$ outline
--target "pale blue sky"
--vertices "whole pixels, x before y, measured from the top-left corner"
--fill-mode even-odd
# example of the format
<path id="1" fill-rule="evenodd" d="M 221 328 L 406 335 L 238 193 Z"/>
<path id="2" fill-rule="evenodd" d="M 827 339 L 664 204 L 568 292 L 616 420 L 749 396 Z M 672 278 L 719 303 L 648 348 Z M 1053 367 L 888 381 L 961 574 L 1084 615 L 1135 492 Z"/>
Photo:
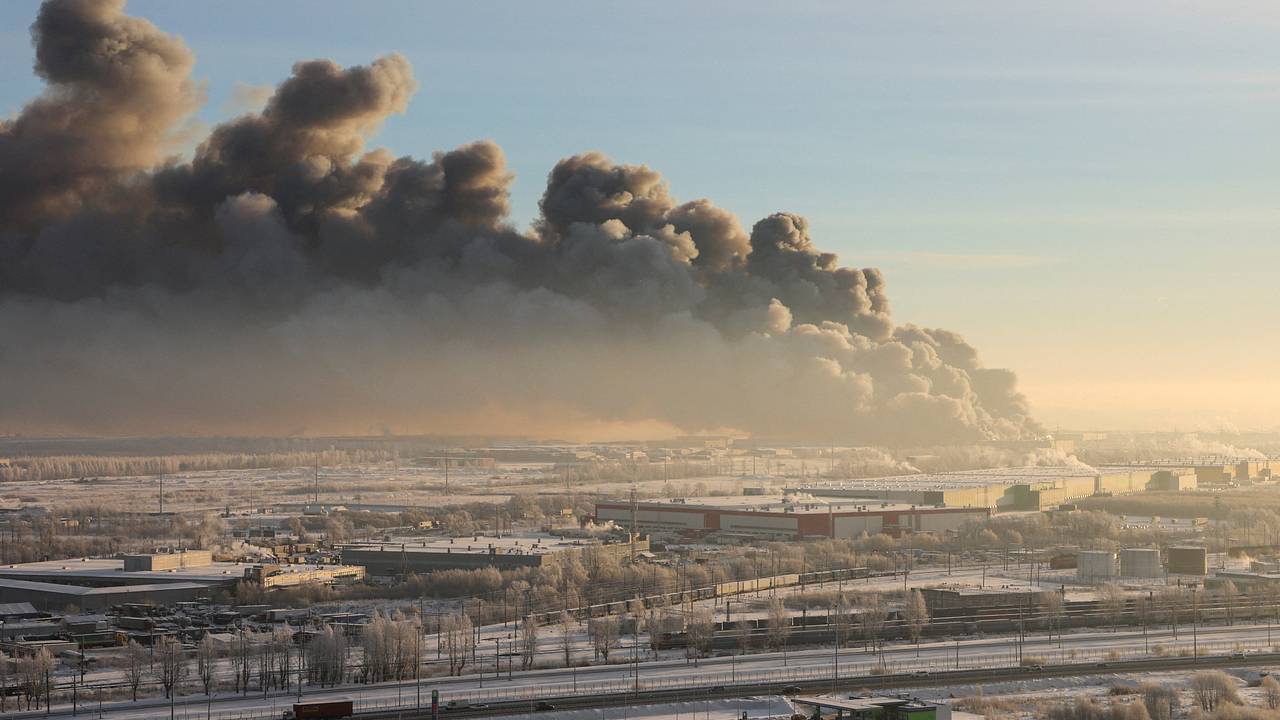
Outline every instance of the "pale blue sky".
<path id="1" fill-rule="evenodd" d="M 278 83 L 297 59 L 325 57 L 358 64 L 395 50 L 409 57 L 422 88 L 405 116 L 393 118 L 375 142 L 416 157 L 486 136 L 501 143 L 517 176 L 513 207 L 521 225 L 533 217 L 546 172 L 558 158 L 590 148 L 661 170 L 680 199 L 706 196 L 738 213 L 746 226 L 776 209 L 808 215 L 819 243 L 852 264 L 884 268 L 898 320 L 958 329 L 977 345 L 988 363 L 1017 369 L 1039 414 L 1052 425 L 1187 427 L 1230 421 L 1243 427 L 1280 426 L 1280 383 L 1272 366 L 1280 355 L 1280 259 L 1276 128 L 1280 122 L 1280 7 L 1268 2 L 801 2 L 463 3 L 222 0 L 213 3 L 131 0 L 129 9 L 184 38 L 198 56 L 196 74 L 208 83 L 207 124 L 226 118 L 236 84 Z M 27 30 L 39 4 L 33 0 L 0 3 L 0 111 L 14 112 L 37 91 Z"/>

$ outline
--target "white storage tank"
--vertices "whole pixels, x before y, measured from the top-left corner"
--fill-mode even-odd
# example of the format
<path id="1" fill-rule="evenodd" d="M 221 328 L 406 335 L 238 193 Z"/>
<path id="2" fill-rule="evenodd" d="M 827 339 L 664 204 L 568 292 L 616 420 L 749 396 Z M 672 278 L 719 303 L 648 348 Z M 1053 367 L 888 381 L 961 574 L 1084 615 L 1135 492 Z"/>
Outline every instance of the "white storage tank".
<path id="1" fill-rule="evenodd" d="M 1077 558 L 1077 577 L 1081 580 L 1088 581 L 1113 578 L 1116 574 L 1116 556 L 1114 552 L 1108 551 L 1079 551 Z"/>
<path id="2" fill-rule="evenodd" d="M 1131 548 L 1120 550 L 1120 574 L 1125 577 L 1148 578 L 1157 578 L 1162 576 L 1160 550 L 1152 548 Z"/>

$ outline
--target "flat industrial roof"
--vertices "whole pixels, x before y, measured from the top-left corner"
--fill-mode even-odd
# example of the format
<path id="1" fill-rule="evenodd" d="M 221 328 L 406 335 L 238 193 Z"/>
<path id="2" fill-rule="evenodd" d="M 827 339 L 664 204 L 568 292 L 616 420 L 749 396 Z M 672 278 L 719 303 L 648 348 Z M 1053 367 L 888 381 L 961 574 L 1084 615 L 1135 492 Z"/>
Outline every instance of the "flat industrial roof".
<path id="1" fill-rule="evenodd" d="M 90 587 L 4 578 L 0 578 L 0 587 L 10 589 L 62 594 L 76 597 L 128 593 L 180 590 L 203 590 L 209 588 L 205 583 L 169 583 L 113 586 L 107 587 Z"/>
<path id="2" fill-rule="evenodd" d="M 881 491 L 897 489 L 919 491 L 975 488 L 991 485 L 1050 482 L 1059 479 L 1096 477 L 1099 473 L 1097 469 L 1086 466 L 1028 466 L 1024 467 L 997 468 L 931 473 L 921 473 L 849 480 L 806 483 L 795 487 L 819 495 L 823 489 L 844 491 L 853 490 Z"/>
<path id="3" fill-rule="evenodd" d="M 802 493 L 795 494 L 750 496 L 718 496 L 687 498 L 668 498 L 637 501 L 636 506 L 647 510 L 660 509 L 678 509 L 715 510 L 733 512 L 758 512 L 806 514 L 873 512 L 906 512 L 923 509 L 942 509 L 937 506 L 845 497 L 827 497 Z M 630 507 L 630 503 L 626 501 L 596 503 L 612 507 Z M 958 511 L 966 508 L 947 508 Z"/>
<path id="4" fill-rule="evenodd" d="M 193 582 L 222 583 L 243 576 L 246 568 L 260 566 L 267 568 L 279 567 L 284 571 L 296 572 L 336 567 L 331 565 L 313 565 L 261 563 L 216 562 L 197 566 L 158 570 L 124 571 L 124 560 L 120 558 L 79 558 L 75 559 L 36 562 L 10 565 L 0 565 L 0 578 L 47 577 L 53 576 L 64 577 L 71 581 L 78 579 L 118 579 L 120 584 L 135 583 L 140 579 L 153 579 L 162 584 L 169 584 L 186 580 Z"/>
<path id="5" fill-rule="evenodd" d="M 500 537 L 481 535 L 455 538 L 436 536 L 415 536 L 393 537 L 386 541 L 347 543 L 338 546 L 338 550 L 353 550 L 419 553 L 457 554 L 462 553 L 485 554 L 491 550 L 500 555 L 541 555 L 602 545 L 599 541 L 587 538 L 561 538 L 553 536 L 506 536 Z"/>
<path id="6" fill-rule="evenodd" d="M 922 590 L 933 592 L 944 592 L 953 593 L 963 596 L 1009 595 L 1044 592 L 1040 587 L 1031 588 L 1024 586 L 997 586 L 993 585 L 985 587 L 961 586 L 944 586 L 922 588 Z"/>

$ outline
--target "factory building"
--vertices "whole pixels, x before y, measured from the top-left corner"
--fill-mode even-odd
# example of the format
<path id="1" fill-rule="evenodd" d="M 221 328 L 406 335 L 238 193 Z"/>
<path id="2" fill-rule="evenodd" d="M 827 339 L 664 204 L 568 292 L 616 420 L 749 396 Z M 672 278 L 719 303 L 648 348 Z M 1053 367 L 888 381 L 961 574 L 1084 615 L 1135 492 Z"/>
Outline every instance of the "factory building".
<path id="1" fill-rule="evenodd" d="M 60 613 L 70 607 L 82 612 L 101 612 L 113 606 L 128 603 L 167 605 L 210 597 L 211 586 L 201 583 L 185 582 L 99 587 L 85 587 L 55 583 L 8 579 L 0 579 L 0 602 L 16 602 L 29 603 L 43 612 Z"/>
<path id="2" fill-rule="evenodd" d="M 1067 466 L 1049 467 L 1031 466 L 920 474 L 808 484 L 790 488 L 786 491 L 832 497 L 871 498 L 918 505 L 941 505 L 949 507 L 979 507 L 996 511 L 1048 509 L 1073 500 L 1099 494 L 1124 494 L 1146 490 L 1153 468 L 1134 466 L 1113 466 L 1096 469 L 1085 466 Z"/>
<path id="3" fill-rule="evenodd" d="M 1167 567 L 1170 574 L 1183 574 L 1204 576 L 1208 574 L 1208 560 L 1206 548 L 1202 547 L 1182 546 L 1184 547 L 1169 547 Z"/>
<path id="4" fill-rule="evenodd" d="M 207 567 L 213 565 L 213 558 L 212 551 L 206 550 L 196 550 L 180 549 L 171 552 L 130 555 L 124 556 L 123 571 L 128 572 L 161 571 L 185 568 Z"/>
<path id="5" fill-rule="evenodd" d="M 1089 582 L 1110 580 L 1116 576 L 1116 553 L 1109 551 L 1082 551 L 1077 554 L 1077 577 L 1082 581 Z"/>
<path id="6" fill-rule="evenodd" d="M 928 609 L 931 614 L 941 610 L 960 609 L 970 610 L 1021 605 L 1033 608 L 1040 600 L 1041 591 L 1015 588 L 928 587 L 919 589 Z"/>
<path id="7" fill-rule="evenodd" d="M 1275 589 L 1280 587 L 1280 573 L 1268 572 L 1240 571 L 1219 570 L 1213 577 L 1206 579 L 1206 587 L 1211 588 L 1229 581 L 1235 585 L 1238 589 L 1248 594 L 1254 593 L 1259 588 Z"/>
<path id="8" fill-rule="evenodd" d="M 1195 472 L 1189 468 L 1169 468 L 1154 470 L 1146 489 L 1154 491 L 1179 492 L 1197 490 L 1198 482 Z"/>
<path id="9" fill-rule="evenodd" d="M 1193 469 L 1197 480 L 1197 484 L 1201 486 L 1220 486 L 1229 484 L 1233 478 L 1233 470 L 1230 465 L 1222 464 L 1206 464 L 1202 465 L 1196 465 Z"/>
<path id="10" fill-rule="evenodd" d="M 627 528 L 633 521 L 640 532 L 668 535 L 693 535 L 715 533 L 723 535 L 780 540 L 812 537 L 857 538 L 863 533 L 876 534 L 940 533 L 959 530 L 965 523 L 986 521 L 990 510 L 979 508 L 923 506 L 875 500 L 838 497 L 824 498 L 798 495 L 689 498 L 641 501 L 633 505 L 627 502 L 599 502 L 595 505 L 597 522 L 612 522 Z"/>
<path id="11" fill-rule="evenodd" d="M 472 536 L 463 538 L 429 537 L 393 538 L 387 542 L 346 544 L 338 547 L 343 564 L 363 567 L 372 576 L 402 576 L 410 573 L 424 574 L 439 570 L 493 568 L 508 570 L 539 566 L 550 557 L 559 553 L 588 551 L 601 552 L 620 559 L 649 550 L 649 539 L 641 537 L 632 542 L 625 541 L 605 543 L 590 539 L 564 539 L 552 536 L 500 537 Z"/>
<path id="12" fill-rule="evenodd" d="M 1141 578 L 1157 578 L 1163 575 L 1159 548 L 1130 548 L 1120 550 L 1120 575 L 1124 577 Z"/>
<path id="13" fill-rule="evenodd" d="M 116 589 L 132 586 L 152 586 L 176 584 L 193 584 L 205 589 L 204 596 L 212 589 L 233 589 L 240 581 L 249 581 L 271 589 L 307 584 L 334 584 L 362 580 L 365 574 L 363 568 L 339 565 L 214 562 L 208 551 L 176 551 L 105 558 L 81 558 L 8 565 L 0 565 L 0 579 L 79 588 Z M 25 587 L 33 593 L 48 592 L 49 588 Z M 29 600 L 20 596 L 10 601 L 19 602 Z M 19 586 L 13 585 L 11 592 L 18 594 Z"/>

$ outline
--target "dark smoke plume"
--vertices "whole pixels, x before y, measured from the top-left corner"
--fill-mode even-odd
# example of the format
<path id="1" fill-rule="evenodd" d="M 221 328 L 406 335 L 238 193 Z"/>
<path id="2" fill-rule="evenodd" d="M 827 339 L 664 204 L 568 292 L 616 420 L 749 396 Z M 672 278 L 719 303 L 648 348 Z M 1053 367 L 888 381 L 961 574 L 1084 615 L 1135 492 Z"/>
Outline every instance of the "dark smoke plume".
<path id="1" fill-rule="evenodd" d="M 484 140 L 421 161 L 365 146 L 387 116 L 404 111 L 416 85 L 409 63 L 398 54 L 346 69 L 324 60 L 299 62 L 262 108 L 213 128 L 188 161 L 167 159 L 178 130 L 201 101 L 191 54 L 179 40 L 123 13 L 123 0 L 48 0 L 32 28 L 38 72 L 49 88 L 0 127 L 0 371 L 5 385 L 0 431 L 161 432 L 451 432 L 598 433 L 613 428 L 696 431 L 727 430 L 844 441 L 912 443 L 1026 436 L 1039 432 L 1009 371 L 983 369 L 973 349 L 952 332 L 894 325 L 880 272 L 846 267 L 815 245 L 804 217 L 778 212 L 745 229 L 733 215 L 706 200 L 679 203 L 656 170 L 620 164 L 594 151 L 565 159 L 552 168 L 534 230 L 520 233 L 508 223 L 510 174 L 499 146 Z"/>

